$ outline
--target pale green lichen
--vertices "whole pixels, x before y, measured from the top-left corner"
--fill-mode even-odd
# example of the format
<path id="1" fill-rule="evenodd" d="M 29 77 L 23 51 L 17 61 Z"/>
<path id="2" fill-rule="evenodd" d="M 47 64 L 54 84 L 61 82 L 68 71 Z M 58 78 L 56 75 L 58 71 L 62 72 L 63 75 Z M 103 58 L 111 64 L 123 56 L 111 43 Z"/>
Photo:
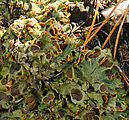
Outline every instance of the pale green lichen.
<path id="1" fill-rule="evenodd" d="M 92 50 L 87 49 L 84 53 L 80 52 L 80 46 L 75 44 L 84 41 L 71 32 L 71 26 L 69 18 L 70 14 L 67 10 L 70 4 L 78 5 L 79 3 L 70 2 L 67 0 L 63 0 L 53 1 L 47 0 L 39 1 L 32 0 L 28 1 L 24 1 L 12 2 L 12 7 L 14 4 L 21 5 L 25 13 L 20 16 L 16 19 L 13 19 L 13 21 L 9 27 L 7 27 L 5 31 L 1 30 L 2 54 L 0 64 L 0 104 L 4 110 L 4 111 L 0 109 L 1 119 L 10 119 L 17 118 L 21 120 L 26 116 L 26 120 L 45 119 L 63 119 L 61 120 L 70 119 L 78 119 L 82 120 L 91 119 L 111 119 L 126 118 L 128 114 L 128 100 L 127 91 L 122 87 L 123 83 L 120 74 L 113 64 L 118 64 L 118 62 L 112 60 L 112 55 L 110 49 L 103 49 L 96 47 Z M 3 13 L 0 17 L 4 17 Z M 1 22 L 5 22 L 2 18 Z M 9 110 L 12 113 L 8 113 Z"/>

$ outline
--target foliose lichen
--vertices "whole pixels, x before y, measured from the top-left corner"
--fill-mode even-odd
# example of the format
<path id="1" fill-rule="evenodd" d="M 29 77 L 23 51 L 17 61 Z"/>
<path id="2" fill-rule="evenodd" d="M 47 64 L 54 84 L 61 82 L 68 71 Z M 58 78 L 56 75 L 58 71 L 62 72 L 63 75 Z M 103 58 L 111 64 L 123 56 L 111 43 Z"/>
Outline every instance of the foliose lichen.
<path id="1" fill-rule="evenodd" d="M 86 49 L 86 52 L 80 52 L 80 46 L 76 45 L 84 40 L 78 38 L 75 34 L 71 32 L 71 26 L 69 18 L 70 14 L 67 11 L 69 4 L 80 4 L 77 2 L 70 2 L 67 0 L 45 0 L 41 1 L 35 0 L 28 0 L 22 1 L 18 0 L 16 1 L 12 1 L 10 5 L 8 4 L 14 13 L 17 13 L 15 6 L 19 6 L 23 13 L 17 16 L 9 26 L 10 27 L 1 26 L 0 33 L 1 44 L 0 75 L 0 119 L 13 119 L 15 118 L 19 120 L 37 120 L 58 119 L 63 120 L 67 119 L 86 120 L 88 119 L 93 120 L 121 119 L 126 119 L 128 115 L 128 102 L 127 91 L 123 87 L 123 82 L 119 72 L 114 65 L 115 64 L 119 65 L 117 61 L 113 61 L 110 49 L 103 49 L 96 47 L 92 50 Z M 1 22 L 5 23 L 4 14 L 0 14 Z M 1 7 L 5 7 L 5 2 L 1 2 Z M 5 12 L 9 12 L 8 8 Z"/>

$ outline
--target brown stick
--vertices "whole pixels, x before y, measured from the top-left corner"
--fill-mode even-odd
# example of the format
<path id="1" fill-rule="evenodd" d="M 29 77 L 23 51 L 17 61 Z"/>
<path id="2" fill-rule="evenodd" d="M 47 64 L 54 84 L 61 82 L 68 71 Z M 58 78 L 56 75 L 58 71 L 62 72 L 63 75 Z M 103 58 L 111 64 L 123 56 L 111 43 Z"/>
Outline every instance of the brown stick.
<path id="1" fill-rule="evenodd" d="M 111 36 L 115 29 L 118 25 L 125 14 L 125 12 L 123 12 L 123 13 L 119 19 L 110 32 L 108 36 L 104 42 L 101 48 L 103 49 L 106 44 Z"/>
<path id="2" fill-rule="evenodd" d="M 95 22 L 96 18 L 98 12 L 99 4 L 98 0 L 97 1 L 97 3 L 95 13 L 93 19 L 92 24 L 89 31 L 85 41 L 87 42 L 91 33 L 92 30 Z"/>
<path id="3" fill-rule="evenodd" d="M 87 41 L 85 40 L 84 44 L 83 42 L 83 47 L 85 47 L 88 42 L 95 36 L 98 32 L 107 22 L 114 11 L 117 7 L 123 0 L 119 0 L 119 1 L 115 6 L 111 12 L 107 17 L 97 29 L 93 34 Z"/>
<path id="4" fill-rule="evenodd" d="M 125 12 L 125 14 L 120 26 L 117 34 L 115 45 L 114 50 L 114 54 L 113 59 L 115 59 L 116 55 L 117 47 L 118 43 L 121 30 L 127 15 L 129 9 L 126 9 Z"/>
<path id="5" fill-rule="evenodd" d="M 124 80 L 129 87 L 129 80 L 125 73 L 124 73 L 118 65 L 114 65 L 119 71 L 121 74 Z"/>

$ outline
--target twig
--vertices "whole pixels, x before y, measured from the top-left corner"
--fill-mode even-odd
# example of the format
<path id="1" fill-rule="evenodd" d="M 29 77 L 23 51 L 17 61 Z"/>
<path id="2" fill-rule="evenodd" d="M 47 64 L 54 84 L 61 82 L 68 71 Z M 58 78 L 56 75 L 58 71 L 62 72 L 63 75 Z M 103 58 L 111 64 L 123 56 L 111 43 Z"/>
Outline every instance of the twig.
<path id="1" fill-rule="evenodd" d="M 99 4 L 98 0 L 97 1 L 97 3 L 95 12 L 94 16 L 91 27 L 90 28 L 89 32 L 83 45 L 83 47 L 85 47 L 84 44 L 85 46 L 85 42 L 86 44 L 88 40 L 92 30 L 95 22 L 96 18 L 98 12 Z"/>
<path id="2" fill-rule="evenodd" d="M 72 34 L 73 33 L 77 30 L 83 25 L 86 23 L 84 21 L 81 25 L 72 30 Z"/>
<path id="3" fill-rule="evenodd" d="M 94 27 L 92 30 L 94 30 L 96 26 L 100 25 L 102 22 L 98 22 L 100 23 L 94 24 L 93 28 Z M 89 27 L 85 27 L 86 30 L 89 30 L 91 26 L 87 26 Z"/>
<path id="4" fill-rule="evenodd" d="M 129 80 L 125 74 L 118 65 L 114 65 L 119 71 L 124 79 L 124 80 L 127 84 L 129 87 Z"/>
<path id="5" fill-rule="evenodd" d="M 96 30 L 93 34 L 88 40 L 84 42 L 83 47 L 85 47 L 88 42 L 95 36 L 98 32 L 107 22 L 114 11 L 117 7 L 123 0 L 119 0 L 119 1 L 115 6 L 108 16 L 107 17 L 102 23 Z"/>
<path id="6" fill-rule="evenodd" d="M 123 12 L 123 13 L 119 19 L 110 32 L 108 36 L 104 42 L 101 48 L 103 49 L 106 44 L 111 36 L 115 29 L 118 25 L 125 14 L 125 12 Z"/>
<path id="7" fill-rule="evenodd" d="M 118 43 L 121 30 L 127 15 L 129 8 L 125 10 L 125 14 L 120 26 L 118 31 L 115 43 L 114 51 L 114 55 L 113 58 L 114 60 L 116 56 L 116 52 Z"/>

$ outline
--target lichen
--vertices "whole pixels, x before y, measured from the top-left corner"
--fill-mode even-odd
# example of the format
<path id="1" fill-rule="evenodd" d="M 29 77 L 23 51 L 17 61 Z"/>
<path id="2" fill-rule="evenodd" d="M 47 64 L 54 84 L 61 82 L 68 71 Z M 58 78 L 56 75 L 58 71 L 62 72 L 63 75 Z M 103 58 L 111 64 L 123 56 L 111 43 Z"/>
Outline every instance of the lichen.
<path id="1" fill-rule="evenodd" d="M 128 114 L 128 99 L 127 95 L 128 93 L 123 87 L 123 82 L 119 72 L 113 64 L 119 65 L 117 61 L 113 61 L 110 49 L 101 49 L 100 47 L 96 47 L 92 50 L 86 49 L 85 53 L 80 51 L 81 46 L 76 44 L 82 43 L 83 39 L 78 38 L 78 36 L 71 32 L 72 30 L 69 18 L 70 14 L 67 10 L 69 5 L 74 4 L 75 6 L 78 2 L 70 2 L 67 0 L 51 0 L 35 1 L 37 0 L 21 1 L 12 1 L 12 6 L 20 6 L 24 13 L 10 23 L 9 27 L 6 26 L 4 32 L 1 28 L 0 33 L 1 44 L 0 75 L 0 119 L 12 119 L 17 118 L 20 120 L 27 119 L 25 120 L 56 119 L 78 119 L 82 120 L 93 119 L 111 119 L 126 118 Z M 0 20 L 4 23 L 5 19 Z M 16 12 L 14 7 L 12 11 Z M 4 17 L 3 13 L 0 17 Z M 3 2 L 2 5 L 6 6 Z"/>

